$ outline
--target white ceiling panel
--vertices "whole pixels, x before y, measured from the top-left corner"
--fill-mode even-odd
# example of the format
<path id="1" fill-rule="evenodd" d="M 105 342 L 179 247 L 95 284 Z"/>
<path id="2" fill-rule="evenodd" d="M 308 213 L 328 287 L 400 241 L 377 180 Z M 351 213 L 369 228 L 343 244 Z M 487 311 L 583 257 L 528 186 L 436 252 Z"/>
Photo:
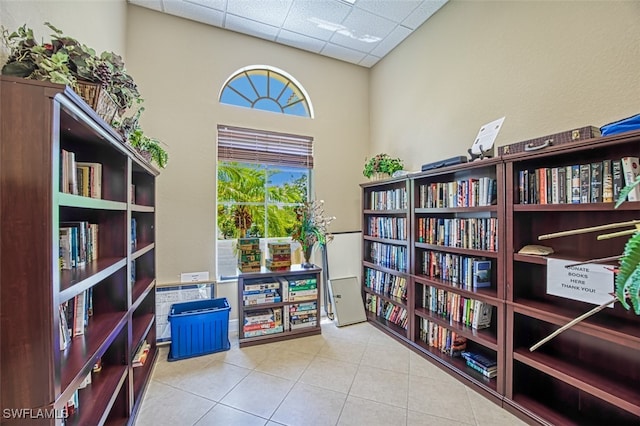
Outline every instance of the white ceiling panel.
<path id="1" fill-rule="evenodd" d="M 402 22 L 403 25 L 408 27 L 414 30 L 421 26 L 426 20 L 440 9 L 448 0 L 427 0 L 422 2 L 414 12 Z"/>
<path id="2" fill-rule="evenodd" d="M 392 32 L 373 49 L 370 53 L 376 56 L 380 57 L 384 57 L 407 37 L 411 34 L 411 30 L 405 27 L 401 26 L 397 26 Z"/>
<path id="3" fill-rule="evenodd" d="M 315 53 L 319 53 L 327 43 L 324 41 L 282 29 L 278 35 L 275 41 L 283 44 L 309 51 Z"/>
<path id="4" fill-rule="evenodd" d="M 182 1 L 193 4 L 202 6 L 208 8 L 215 9 L 221 11 L 225 11 L 226 3 L 227 5 L 227 0 L 165 0 L 165 2 L 178 2 Z"/>
<path id="5" fill-rule="evenodd" d="M 331 44 L 330 43 L 325 46 L 321 52 L 322 54 L 351 63 L 358 64 L 367 54 L 360 52 L 340 46 Z"/>
<path id="6" fill-rule="evenodd" d="M 400 1 L 396 0 L 358 0 L 356 4 L 356 8 L 365 10 L 377 15 L 384 17 L 395 22 L 400 23 L 406 19 L 422 2 L 421 0 L 404 0 Z"/>
<path id="7" fill-rule="evenodd" d="M 216 10 L 206 7 L 183 1 L 171 1 L 163 0 L 163 8 L 164 12 L 177 16 L 189 19 L 214 26 L 221 27 L 223 26 L 224 12 Z"/>
<path id="8" fill-rule="evenodd" d="M 230 14 L 227 14 L 225 21 L 225 28 L 238 32 L 269 40 L 274 41 L 279 31 L 279 27 L 272 26 Z"/>
<path id="9" fill-rule="evenodd" d="M 127 0 L 132 4 L 283 44 L 365 67 L 371 67 L 392 50 L 445 4 L 449 0 Z"/>
<path id="10" fill-rule="evenodd" d="M 246 18 L 273 26 L 280 27 L 284 24 L 293 0 L 271 0 L 267 1 L 245 0 L 234 0 L 229 2 L 227 9 L 228 13 Z"/>
<path id="11" fill-rule="evenodd" d="M 339 45 L 364 52 L 370 52 L 382 40 L 389 35 L 396 25 L 395 23 L 366 11 L 358 9 L 354 9 L 344 21 L 342 28 L 337 30 L 331 38 L 331 42 Z"/>

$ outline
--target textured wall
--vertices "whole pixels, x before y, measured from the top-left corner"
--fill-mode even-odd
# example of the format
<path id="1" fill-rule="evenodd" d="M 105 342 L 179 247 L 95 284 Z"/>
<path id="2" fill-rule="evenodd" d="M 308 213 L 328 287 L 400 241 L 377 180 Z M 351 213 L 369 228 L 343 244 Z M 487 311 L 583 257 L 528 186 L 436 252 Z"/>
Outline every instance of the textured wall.
<path id="1" fill-rule="evenodd" d="M 410 169 L 419 170 L 421 164 L 466 153 L 482 124 L 506 115 L 505 122 L 496 142 L 498 146 L 586 125 L 599 126 L 640 112 L 640 1 L 549 2 L 535 1 L 454 1 L 449 2 L 412 35 L 373 68 L 371 75 L 371 152 L 385 151 L 404 158 Z"/>

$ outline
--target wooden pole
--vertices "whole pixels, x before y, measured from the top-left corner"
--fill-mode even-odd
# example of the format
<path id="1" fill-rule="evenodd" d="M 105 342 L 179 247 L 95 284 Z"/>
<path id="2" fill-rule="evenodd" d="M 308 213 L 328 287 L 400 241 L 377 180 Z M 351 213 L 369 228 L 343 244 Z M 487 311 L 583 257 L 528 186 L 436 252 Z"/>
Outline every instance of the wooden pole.
<path id="1" fill-rule="evenodd" d="M 616 302 L 619 299 L 615 298 L 596 307 L 584 314 L 576 318 L 560 328 L 534 345 L 529 349 L 532 352 L 561 333 L 572 327 L 587 318 L 602 310 L 611 304 Z"/>
<path id="2" fill-rule="evenodd" d="M 586 264 L 591 264 L 607 263 L 618 260 L 623 257 L 621 256 L 623 255 L 618 255 L 616 256 L 606 257 L 602 258 L 592 259 L 567 265 L 565 265 L 565 268 L 569 268 Z"/>
<path id="3" fill-rule="evenodd" d="M 599 235 L 597 236 L 597 240 L 603 240 L 615 238 L 622 236 L 625 236 L 634 234 L 638 230 L 636 229 L 632 229 L 630 230 L 620 231 L 612 233 Z"/>
<path id="4" fill-rule="evenodd" d="M 548 234 L 540 235 L 537 239 L 542 240 L 556 238 L 561 237 L 581 234 L 605 230 L 618 228 L 626 226 L 632 226 L 638 224 L 640 224 L 640 220 L 631 220 L 631 221 L 615 223 L 572 230 L 564 231 Z"/>

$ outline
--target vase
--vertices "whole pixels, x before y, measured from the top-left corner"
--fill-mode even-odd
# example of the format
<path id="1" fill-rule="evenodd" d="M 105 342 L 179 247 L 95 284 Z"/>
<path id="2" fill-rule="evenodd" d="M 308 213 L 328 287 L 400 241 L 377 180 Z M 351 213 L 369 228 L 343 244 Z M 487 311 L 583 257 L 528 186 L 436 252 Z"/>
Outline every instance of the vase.
<path id="1" fill-rule="evenodd" d="M 387 179 L 391 177 L 391 175 L 387 173 L 381 172 L 375 172 L 371 175 L 370 180 L 375 181 L 377 181 Z"/>
<path id="2" fill-rule="evenodd" d="M 306 269 L 313 268 L 314 266 L 310 261 L 310 260 L 315 244 L 310 245 L 302 247 L 303 262 L 301 263 L 301 267 Z"/>

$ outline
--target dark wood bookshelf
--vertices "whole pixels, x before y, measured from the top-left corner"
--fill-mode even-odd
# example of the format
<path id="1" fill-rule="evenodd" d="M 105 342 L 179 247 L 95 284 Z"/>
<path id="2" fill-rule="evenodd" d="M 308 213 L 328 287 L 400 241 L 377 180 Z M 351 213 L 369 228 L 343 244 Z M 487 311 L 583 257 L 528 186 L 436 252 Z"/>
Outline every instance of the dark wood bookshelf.
<path id="1" fill-rule="evenodd" d="M 455 292 L 465 297 L 479 300 L 494 305 L 502 304 L 504 301 L 497 296 L 497 288 L 492 287 L 472 288 L 465 288 L 453 283 L 436 278 L 432 278 L 421 274 L 414 274 L 414 279 L 416 284 L 421 284 Z"/>
<path id="2" fill-rule="evenodd" d="M 400 339 L 408 341 L 407 330 L 396 324 L 382 317 L 376 315 L 371 312 L 367 311 L 366 314 L 368 320 L 375 326 L 388 334 Z"/>
<path id="3" fill-rule="evenodd" d="M 378 242 L 386 244 L 394 245 L 407 246 L 408 244 L 407 240 L 389 239 L 376 237 L 368 236 L 366 236 L 362 237 L 366 240 L 371 241 Z"/>
<path id="4" fill-rule="evenodd" d="M 551 147 L 543 151 L 504 156 L 505 165 L 506 261 L 506 364 L 505 407 L 528 421 L 543 424 L 637 424 L 640 417 L 640 392 L 632 384 L 640 382 L 640 317 L 616 303 L 613 308 L 606 308 L 559 335 L 531 353 L 529 348 L 555 330 L 593 308 L 595 304 L 547 294 L 547 264 L 549 258 L 580 262 L 622 254 L 627 237 L 598 241 L 595 233 L 580 234 L 561 238 L 538 240 L 539 235 L 636 219 L 640 210 L 640 202 L 626 202 L 616 209 L 613 202 L 598 202 L 547 204 L 521 204 L 520 172 L 540 169 L 589 164 L 640 154 L 640 131 Z M 539 244 L 553 247 L 554 253 L 548 256 L 535 256 L 516 253 L 526 244 Z"/>
<path id="5" fill-rule="evenodd" d="M 469 249 L 449 246 L 431 244 L 416 242 L 414 244 L 416 248 L 434 251 L 438 251 L 466 255 L 472 257 L 480 257 L 499 258 L 499 252 L 490 250 Z"/>
<path id="6" fill-rule="evenodd" d="M 0 275 L 0 360 L 0 393 L 3 408 L 22 409 L 36 407 L 63 409 L 76 392 L 81 406 L 66 424 L 133 424 L 150 374 L 134 376 L 130 355 L 136 340 L 148 339 L 155 355 L 155 180 L 160 171 L 139 157 L 118 132 L 105 122 L 70 87 L 0 75 L 0 150 L 0 220 L 3 236 L 0 246 L 0 261 L 3 266 Z M 84 222 L 98 225 L 96 245 L 99 258 L 67 270 L 60 267 L 60 228 L 69 226 L 68 222 Z M 72 194 L 67 181 L 63 182 L 63 170 L 70 170 L 69 177 L 76 174 L 64 151 L 75 154 L 75 162 L 101 163 L 101 199 Z M 71 306 L 82 296 L 91 296 L 92 315 L 85 317 L 84 328 L 66 341 L 61 326 L 60 305 Z M 138 215 L 143 219 L 142 246 L 134 255 L 131 249 L 131 225 L 126 218 Z M 131 280 L 129 265 L 132 261 L 144 263 L 144 273 L 136 284 Z M 135 185 L 137 205 L 129 199 L 129 183 Z M 60 424 L 56 419 L 41 419 L 38 424 Z M 89 373 L 92 377 L 91 384 L 79 390 Z M 103 365 L 101 372 L 91 372 L 98 361 Z M 134 393 L 134 380 L 139 391 Z"/>
<path id="7" fill-rule="evenodd" d="M 457 334 L 479 343 L 483 346 L 494 351 L 498 351 L 497 338 L 495 334 L 495 329 L 488 328 L 480 329 L 475 329 L 471 327 L 455 321 L 447 319 L 425 308 L 416 307 L 414 312 L 416 316 L 423 318 L 456 332 Z"/>
<path id="8" fill-rule="evenodd" d="M 385 300 L 394 304 L 402 307 L 406 309 L 408 307 L 407 302 L 405 299 L 400 298 L 391 296 L 378 292 L 371 288 L 364 286 L 363 291 L 370 294 L 375 295 Z"/>
<path id="9" fill-rule="evenodd" d="M 261 271 L 238 273 L 238 295 L 239 317 L 238 333 L 240 347 L 255 345 L 321 334 L 320 318 L 321 314 L 321 268 L 314 266 L 310 268 L 304 268 L 300 265 L 293 264 L 288 270 L 278 271 L 272 271 L 262 266 Z M 245 313 L 255 311 L 260 311 L 267 309 L 281 309 L 283 331 L 257 336 L 245 337 L 244 326 Z M 245 286 L 257 283 L 279 283 L 278 292 L 281 298 L 281 302 L 271 303 L 261 303 L 244 306 L 243 293 Z M 302 303 L 316 303 L 316 316 L 315 325 L 294 329 L 286 329 L 289 320 L 285 320 L 286 310 L 292 305 Z M 315 278 L 316 284 L 316 298 L 299 301 L 293 301 L 285 300 L 282 283 L 283 280 L 289 281 L 304 278 Z"/>

